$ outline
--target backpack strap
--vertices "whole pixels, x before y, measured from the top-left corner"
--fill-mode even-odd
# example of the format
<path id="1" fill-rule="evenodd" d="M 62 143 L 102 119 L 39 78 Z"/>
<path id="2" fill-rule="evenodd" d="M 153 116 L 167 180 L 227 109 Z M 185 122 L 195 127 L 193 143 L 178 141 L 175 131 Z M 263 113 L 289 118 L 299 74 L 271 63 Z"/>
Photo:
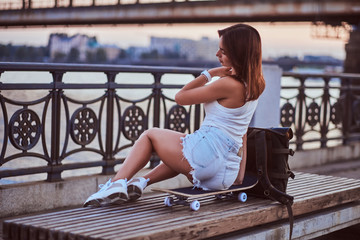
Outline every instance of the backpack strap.
<path id="1" fill-rule="evenodd" d="M 256 150 L 256 166 L 258 178 L 260 183 L 264 189 L 264 195 L 271 199 L 276 200 L 283 204 L 287 207 L 290 225 L 290 228 L 289 239 L 292 239 L 293 223 L 294 220 L 291 206 L 293 203 L 293 197 L 285 193 L 280 191 L 273 186 L 270 181 L 268 176 L 267 169 L 267 154 L 266 131 L 256 131 L 255 140 L 256 146 L 258 146 Z"/>
<path id="2" fill-rule="evenodd" d="M 271 132 L 278 135 L 285 136 L 288 140 L 292 139 L 293 135 L 293 133 L 292 129 L 287 127 L 275 128 L 263 128 L 253 127 L 249 127 L 249 129 L 261 131 Z"/>
<path id="3" fill-rule="evenodd" d="M 268 173 L 268 176 L 271 178 L 284 179 L 288 179 L 290 176 L 293 180 L 295 178 L 295 174 L 291 171 L 287 171 L 287 173 Z"/>
<path id="4" fill-rule="evenodd" d="M 273 150 L 272 148 L 272 153 L 275 154 L 285 154 L 293 156 L 295 152 L 291 149 L 287 148 L 274 148 Z"/>
<path id="5" fill-rule="evenodd" d="M 290 203 L 291 202 L 287 202 L 286 205 L 288 213 L 289 219 L 290 228 L 289 235 L 289 240 L 291 240 L 292 236 L 293 228 L 294 220 L 292 208 L 292 202 Z"/>

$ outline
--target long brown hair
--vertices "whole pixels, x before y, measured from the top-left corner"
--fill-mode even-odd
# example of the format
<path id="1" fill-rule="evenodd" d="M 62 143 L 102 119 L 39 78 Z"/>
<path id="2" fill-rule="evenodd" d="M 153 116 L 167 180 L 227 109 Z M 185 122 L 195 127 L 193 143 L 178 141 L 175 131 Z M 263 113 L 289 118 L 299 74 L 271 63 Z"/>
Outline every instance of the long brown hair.
<path id="1" fill-rule="evenodd" d="M 237 24 L 218 31 L 220 37 L 222 37 L 224 48 L 226 51 L 227 57 L 229 58 L 236 73 L 235 78 L 245 84 L 247 90 L 246 95 L 246 101 L 254 100 L 258 98 L 265 89 L 265 81 L 262 72 L 262 60 L 261 39 L 257 30 L 249 25 L 243 24 Z"/>

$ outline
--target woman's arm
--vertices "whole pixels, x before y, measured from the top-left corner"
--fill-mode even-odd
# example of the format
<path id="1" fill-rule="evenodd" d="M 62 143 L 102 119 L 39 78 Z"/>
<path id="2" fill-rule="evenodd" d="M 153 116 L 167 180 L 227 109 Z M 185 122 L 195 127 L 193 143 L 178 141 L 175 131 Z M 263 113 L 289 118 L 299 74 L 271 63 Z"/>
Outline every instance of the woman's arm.
<path id="1" fill-rule="evenodd" d="M 238 185 L 242 184 L 244 178 L 246 166 L 247 154 L 247 135 L 246 133 L 243 137 L 243 140 L 242 153 L 239 153 L 240 157 L 242 154 L 242 159 L 240 165 L 240 167 L 238 175 L 234 183 L 234 185 Z M 240 150 L 241 152 L 241 149 Z"/>
<path id="2" fill-rule="evenodd" d="M 219 67 L 208 70 L 212 77 L 217 76 L 222 77 L 217 81 L 206 85 L 207 81 L 206 76 L 202 75 L 196 78 L 192 81 L 187 84 L 176 94 L 175 99 L 176 103 L 180 105 L 185 105 L 198 104 L 213 101 L 218 99 L 227 98 L 231 96 L 231 92 L 234 88 L 231 84 L 232 80 L 228 79 L 231 77 L 225 77 L 230 74 L 230 68 L 224 67 Z"/>

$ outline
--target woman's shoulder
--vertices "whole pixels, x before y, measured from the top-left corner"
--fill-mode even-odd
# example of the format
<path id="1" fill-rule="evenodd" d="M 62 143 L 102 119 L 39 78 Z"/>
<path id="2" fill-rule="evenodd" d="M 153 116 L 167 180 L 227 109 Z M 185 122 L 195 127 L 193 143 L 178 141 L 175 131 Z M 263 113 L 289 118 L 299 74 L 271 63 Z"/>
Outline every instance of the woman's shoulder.
<path id="1" fill-rule="evenodd" d="M 240 107 L 245 103 L 246 89 L 244 84 L 234 78 L 230 76 L 226 76 L 219 79 L 218 80 L 218 84 L 217 86 L 222 89 L 222 91 L 227 94 L 224 98 L 220 99 L 218 99 L 219 103 L 225 107 L 230 108 L 236 108 Z"/>
<path id="2" fill-rule="evenodd" d="M 245 86 L 244 83 L 236 78 L 234 77 L 236 76 L 232 76 L 228 75 L 230 76 L 225 76 L 221 77 L 216 81 L 219 81 L 226 82 L 230 84 L 235 84 L 233 85 L 238 84 L 244 86 Z"/>
<path id="3" fill-rule="evenodd" d="M 227 87 L 232 89 L 236 89 L 245 90 L 245 86 L 243 82 L 239 81 L 239 80 L 232 76 L 225 76 L 220 78 L 216 81 L 219 84 L 225 85 Z"/>

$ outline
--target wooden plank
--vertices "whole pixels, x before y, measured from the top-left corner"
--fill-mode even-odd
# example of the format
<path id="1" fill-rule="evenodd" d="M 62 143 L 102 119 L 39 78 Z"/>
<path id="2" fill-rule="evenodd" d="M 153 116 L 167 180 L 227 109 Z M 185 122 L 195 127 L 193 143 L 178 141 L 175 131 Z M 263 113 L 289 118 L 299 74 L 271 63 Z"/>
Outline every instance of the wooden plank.
<path id="1" fill-rule="evenodd" d="M 82 213 L 89 215 L 89 214 L 98 212 L 99 208 L 94 208 L 88 207 L 90 208 L 77 208 L 71 209 L 52 212 L 21 217 L 7 220 L 7 222 L 10 222 L 15 221 L 19 223 L 33 222 L 41 216 L 41 220 L 47 221 L 53 219 L 55 218 L 53 217 L 60 218 L 61 216 L 65 216 L 78 215 Z M 137 209 L 141 209 L 143 206 L 147 207 L 150 200 L 152 203 L 153 201 L 157 202 L 158 200 L 159 202 L 162 197 L 161 195 L 156 195 L 152 196 L 147 196 L 146 198 L 142 198 L 141 201 L 131 203 L 131 202 L 127 203 L 128 207 L 132 207 L 136 205 Z M 105 210 L 112 211 L 111 209 L 107 208 Z M 112 205 L 112 207 L 116 208 L 116 205 Z"/>
<path id="2" fill-rule="evenodd" d="M 181 238 L 185 239 L 202 238 L 214 236 L 225 230 L 226 231 L 232 231 L 238 229 L 243 229 L 258 223 L 255 221 L 248 221 L 249 215 L 260 216 L 265 218 L 269 210 L 274 212 L 274 208 L 269 205 L 267 207 L 263 204 L 259 204 L 258 206 L 254 206 L 248 211 L 242 213 L 237 211 L 237 209 L 220 209 L 223 211 L 217 211 L 216 213 L 206 214 L 191 213 L 181 219 L 177 218 L 173 218 L 165 223 L 153 225 L 145 228 L 143 233 L 133 231 L 131 236 L 129 233 L 126 238 L 131 239 L 135 239 L 147 236 L 153 239 L 177 239 Z M 106 238 L 111 236 L 104 235 L 100 237 Z M 276 216 L 276 214 L 269 214 L 272 216 Z M 281 207 L 278 204 L 277 207 Z"/>
<path id="3" fill-rule="evenodd" d="M 319 188 L 309 187 L 304 189 L 300 191 L 293 192 L 290 190 L 291 191 L 286 191 L 291 195 L 293 195 L 297 197 L 303 197 L 307 195 L 317 195 L 328 192 L 333 191 L 339 190 L 342 191 L 349 189 L 349 190 L 352 189 L 356 188 L 360 186 L 360 183 L 353 183 L 350 185 L 343 185 L 340 183 L 336 183 L 338 184 L 329 185 L 319 186 Z"/>
<path id="4" fill-rule="evenodd" d="M 136 203 L 130 203 L 127 205 L 127 209 L 125 209 L 121 206 L 113 206 L 105 208 L 101 208 L 101 211 L 99 211 L 99 208 L 80 208 L 74 209 L 70 211 L 64 211 L 56 212 L 59 214 L 50 213 L 32 216 L 19 219 L 18 223 L 30 223 L 34 226 L 40 225 L 44 226 L 51 226 L 52 222 L 56 223 L 66 221 L 66 219 L 77 219 L 77 220 L 82 218 L 86 219 L 90 217 L 102 216 L 102 217 L 107 215 L 113 213 L 119 214 L 126 211 L 130 208 L 136 206 L 136 211 L 141 213 L 144 208 L 148 208 L 149 206 L 145 199 L 144 201 L 140 201 Z M 134 214 L 134 212 L 131 213 Z"/>
<path id="5" fill-rule="evenodd" d="M 338 182 L 335 184 L 319 185 L 318 188 L 317 188 L 313 186 L 309 186 L 306 188 L 302 189 L 302 191 L 298 190 L 296 190 L 295 195 L 300 195 L 309 193 L 314 192 L 320 192 L 326 189 L 337 189 L 339 188 L 343 190 L 352 189 L 356 188 L 360 186 L 360 181 L 358 182 L 354 182 L 348 183 L 344 182 L 344 184 L 342 184 Z M 292 192 L 292 189 L 290 189 L 286 192 Z"/>
<path id="6" fill-rule="evenodd" d="M 359 188 L 352 190 L 348 190 L 340 192 L 335 192 L 314 197 L 309 196 L 309 197 L 302 199 L 298 201 L 296 200 L 293 206 L 293 209 L 294 215 L 299 215 L 312 212 L 323 209 L 332 207 L 350 202 L 356 201 L 359 199 L 360 193 L 360 188 Z"/>

